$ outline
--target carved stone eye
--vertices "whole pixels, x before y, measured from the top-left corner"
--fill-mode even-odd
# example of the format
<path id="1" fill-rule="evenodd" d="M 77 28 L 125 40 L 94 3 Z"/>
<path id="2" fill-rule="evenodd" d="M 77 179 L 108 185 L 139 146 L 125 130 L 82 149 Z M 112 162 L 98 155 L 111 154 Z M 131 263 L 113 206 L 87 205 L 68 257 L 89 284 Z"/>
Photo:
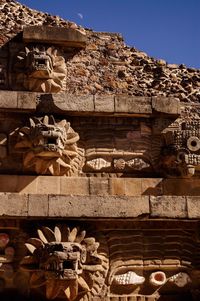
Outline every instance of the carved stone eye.
<path id="1" fill-rule="evenodd" d="M 199 150 L 200 148 L 200 141 L 198 137 L 193 136 L 191 137 L 187 140 L 187 146 L 190 151 L 194 151 L 195 152 Z"/>

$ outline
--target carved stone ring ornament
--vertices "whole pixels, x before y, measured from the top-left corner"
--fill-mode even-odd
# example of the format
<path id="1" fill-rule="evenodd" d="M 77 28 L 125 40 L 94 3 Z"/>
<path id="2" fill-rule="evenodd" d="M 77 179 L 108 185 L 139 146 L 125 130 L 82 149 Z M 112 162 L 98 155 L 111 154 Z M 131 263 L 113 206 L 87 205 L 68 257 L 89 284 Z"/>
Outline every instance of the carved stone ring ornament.
<path id="1" fill-rule="evenodd" d="M 157 271 L 157 272 L 152 273 L 150 276 L 149 280 L 152 285 L 156 286 L 160 286 L 165 284 L 167 280 L 165 273 L 161 271 Z"/>
<path id="2" fill-rule="evenodd" d="M 55 227 L 54 231 L 47 227 L 38 230 L 38 234 L 39 238 L 30 238 L 26 244 L 27 248 L 31 254 L 30 256 L 25 256 L 21 263 L 21 266 L 32 274 L 30 280 L 31 287 L 38 287 L 46 286 L 46 295 L 47 299 L 64 298 L 68 300 L 82 300 L 82 297 L 86 295 L 90 298 L 101 289 L 108 268 L 107 259 L 104 254 L 98 251 L 99 247 L 99 243 L 95 241 L 95 238 L 91 237 L 86 238 L 86 232 L 84 231 L 79 233 L 77 228 L 73 228 L 72 230 L 65 226 L 56 227 Z M 93 300 L 85 298 L 85 300 Z"/>
<path id="3" fill-rule="evenodd" d="M 53 47 L 46 48 L 44 47 L 34 47 L 30 48 L 26 47 L 17 55 L 16 61 L 14 65 L 14 70 L 16 73 L 16 83 L 21 84 L 26 90 L 31 91 L 49 93 L 54 93 L 59 92 L 65 89 L 66 79 L 66 66 L 64 58 L 61 54 L 58 53 L 58 50 Z"/>
<path id="4" fill-rule="evenodd" d="M 187 142 L 187 146 L 189 150 L 195 152 L 199 150 L 200 150 L 200 140 L 199 138 L 195 136 L 190 136 L 192 137 L 188 138 Z"/>
<path id="5" fill-rule="evenodd" d="M 19 140 L 15 146 L 15 148 L 20 149 L 24 154 L 24 158 L 23 163 L 25 169 L 31 168 L 35 169 L 36 173 L 40 174 L 65 175 L 69 175 L 73 168 L 78 155 L 78 149 L 76 143 L 79 139 L 79 135 L 70 127 L 70 123 L 68 123 L 65 119 L 57 123 L 53 117 L 54 116 L 46 116 L 42 118 L 36 118 L 30 119 L 30 125 L 19 129 L 18 134 L 18 138 Z"/>

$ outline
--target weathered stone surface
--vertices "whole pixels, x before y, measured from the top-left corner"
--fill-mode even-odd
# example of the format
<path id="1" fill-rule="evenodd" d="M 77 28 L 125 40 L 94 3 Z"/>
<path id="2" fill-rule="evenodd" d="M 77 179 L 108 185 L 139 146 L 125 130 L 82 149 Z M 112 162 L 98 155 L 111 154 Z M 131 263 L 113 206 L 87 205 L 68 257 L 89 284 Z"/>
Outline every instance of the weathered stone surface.
<path id="1" fill-rule="evenodd" d="M 73 195 L 89 195 L 89 178 L 85 177 L 68 177 L 70 178 L 64 177 L 60 177 L 60 194 Z"/>
<path id="2" fill-rule="evenodd" d="M 60 177 L 55 177 L 43 176 L 39 176 L 39 179 L 37 181 L 37 193 L 40 194 L 48 194 L 52 193 L 55 194 L 59 194 L 60 192 Z"/>
<path id="3" fill-rule="evenodd" d="M 28 216 L 37 217 L 43 217 L 48 216 L 48 195 L 41 194 L 43 195 L 38 194 L 32 195 L 34 194 L 30 194 L 29 196 L 28 194 Z"/>
<path id="4" fill-rule="evenodd" d="M 99 218 L 134 218 L 146 215 L 145 217 L 167 219 L 200 219 L 200 197 L 188 197 L 158 196 L 160 197 L 150 196 L 150 204 L 149 201 L 149 196 L 122 196 L 88 195 L 73 195 L 68 194 L 64 195 L 56 194 L 32 194 L 4 193 L 0 192 L 0 215 L 23 217 L 27 216 L 38 217 L 64 217 Z"/>
<path id="5" fill-rule="evenodd" d="M 125 179 L 123 178 L 113 178 L 109 179 L 110 194 L 113 195 L 115 195 L 124 196 L 126 192 L 125 191 Z"/>
<path id="6" fill-rule="evenodd" d="M 0 109 L 8 109 L 19 110 L 17 109 L 24 110 L 30 110 L 32 111 L 36 109 L 36 94 L 34 93 L 25 92 L 5 91 L 0 91 Z"/>
<path id="7" fill-rule="evenodd" d="M 179 99 L 171 97 L 152 97 L 152 109 L 157 112 L 160 113 L 173 114 L 177 115 L 180 114 L 180 103 Z"/>
<path id="8" fill-rule="evenodd" d="M 52 176 L 8 175 L 0 175 L 0 192 L 13 192 L 37 194 L 43 194 L 54 193 L 61 194 L 84 195 L 94 194 L 103 195 L 116 195 L 123 196 L 127 195 L 131 196 L 148 195 L 161 196 L 159 195 L 170 196 L 172 195 L 177 196 L 200 196 L 200 179 L 173 179 L 151 178 L 112 178 L 72 177 Z"/>
<path id="9" fill-rule="evenodd" d="M 111 96 L 104 95 L 100 96 L 101 95 L 96 95 L 94 101 L 95 112 L 109 112 L 114 113 L 114 97 L 113 95 Z"/>
<path id="10" fill-rule="evenodd" d="M 92 178 L 92 176 L 89 180 L 89 186 L 90 194 L 93 195 L 108 195 L 109 193 L 109 180 L 105 178 Z"/>
<path id="11" fill-rule="evenodd" d="M 188 215 L 189 218 L 199 219 L 200 217 L 200 197 L 187 197 L 187 201 Z"/>
<path id="12" fill-rule="evenodd" d="M 49 216 L 54 217 L 98 217 L 107 218 L 111 217 L 115 218 L 136 217 L 146 214 L 149 214 L 149 201 L 148 197 L 121 197 L 107 196 L 106 198 L 103 196 L 83 196 L 85 197 L 77 196 L 49 195 Z"/>
<path id="13" fill-rule="evenodd" d="M 125 93 L 129 95 L 151 97 L 151 96 L 168 97 L 168 96 L 177 98 L 185 102 L 194 102 L 198 103 L 200 99 L 199 86 L 200 88 L 200 74 L 198 69 L 188 68 L 184 65 L 168 64 L 163 60 L 157 60 L 149 56 L 145 53 L 134 48 L 125 46 L 122 38 L 119 34 L 105 33 L 101 32 L 99 33 L 84 29 L 72 22 L 66 21 L 58 17 L 32 10 L 15 1 L 3 1 L 1 6 L 2 20 L 2 32 L 0 38 L 0 44 L 5 44 L 9 39 L 13 37 L 26 26 L 37 26 L 46 25 L 57 30 L 69 28 L 76 29 L 84 33 L 86 32 L 88 37 L 88 42 L 85 49 L 78 53 L 73 53 L 72 58 L 67 61 L 67 86 L 66 90 L 70 93 L 78 95 L 82 94 L 86 95 L 91 94 L 121 94 Z M 0 74 L 5 78 L 5 66 L 0 66 Z M 6 54 L 2 52 L 2 60 Z"/>
<path id="14" fill-rule="evenodd" d="M 0 193 L 0 216 L 27 216 L 28 209 L 27 204 L 28 206 L 28 199 L 27 195 L 20 195 L 16 193 Z"/>
<path id="15" fill-rule="evenodd" d="M 17 107 L 17 92 L 11 91 L 0 91 L 0 108 L 15 109 L 17 109 L 18 105 Z"/>
<path id="16" fill-rule="evenodd" d="M 138 97 L 127 95 L 117 95 L 119 96 L 115 96 L 115 111 L 117 112 L 135 114 L 133 113 L 146 114 L 152 114 L 151 99 L 150 97 Z"/>
<path id="17" fill-rule="evenodd" d="M 13 187 L 14 189 L 13 193 L 14 192 L 18 192 L 22 194 L 26 194 L 29 193 L 33 194 L 37 193 L 37 180 L 38 180 L 36 176 L 15 176 L 16 178 L 16 186 Z M 9 179 L 9 176 L 7 176 L 7 181 L 10 182 L 10 178 L 12 183 L 12 175 Z M 1 176 L 2 178 L 5 176 Z M 4 188 L 6 186 L 5 184 Z M 9 190 L 8 191 L 9 193 Z"/>
<path id="18" fill-rule="evenodd" d="M 183 195 L 190 196 L 196 196 L 200 195 L 200 180 L 196 178 L 189 178 L 187 179 L 163 179 L 163 183 L 162 181 L 163 187 L 163 194 L 166 195 L 175 195 L 179 196 Z"/>
<path id="19" fill-rule="evenodd" d="M 142 194 L 141 187 L 142 183 L 142 179 L 140 178 L 136 179 L 138 178 L 130 179 L 132 178 L 126 178 L 125 181 L 125 195 L 130 196 L 140 196 Z"/>
<path id="20" fill-rule="evenodd" d="M 17 108 L 23 110 L 23 109 L 28 110 L 36 110 L 36 99 L 37 95 L 36 93 L 24 92 L 18 92 L 17 95 Z"/>
<path id="21" fill-rule="evenodd" d="M 93 97 L 92 95 L 86 96 L 77 96 L 77 97 L 73 95 L 62 93 L 64 94 L 52 94 L 52 98 L 55 106 L 61 110 L 64 111 L 87 112 L 93 112 L 94 110 L 94 104 Z"/>
<path id="22" fill-rule="evenodd" d="M 183 195 L 183 197 L 165 196 L 160 196 L 156 197 L 152 196 L 150 198 L 150 209 L 151 215 L 152 217 L 165 218 L 187 218 L 187 214 L 186 199 Z"/>
<path id="23" fill-rule="evenodd" d="M 7 175 L 0 175 L 0 192 L 18 192 L 17 188 L 18 184 L 17 185 L 18 181 L 18 176 L 16 175 L 11 175 L 13 176 Z"/>
<path id="24" fill-rule="evenodd" d="M 70 28 L 53 27 L 45 26 L 32 26 L 28 27 L 24 27 L 23 32 L 23 40 L 26 42 L 37 42 L 41 43 L 41 42 L 45 43 L 46 42 L 56 44 L 58 44 L 62 46 L 75 47 L 85 47 L 86 41 L 86 35 L 80 32 L 79 30 Z"/>
<path id="25" fill-rule="evenodd" d="M 142 178 L 141 181 L 141 194 L 144 195 L 149 195 L 158 196 L 163 194 L 163 179 L 161 178 Z"/>

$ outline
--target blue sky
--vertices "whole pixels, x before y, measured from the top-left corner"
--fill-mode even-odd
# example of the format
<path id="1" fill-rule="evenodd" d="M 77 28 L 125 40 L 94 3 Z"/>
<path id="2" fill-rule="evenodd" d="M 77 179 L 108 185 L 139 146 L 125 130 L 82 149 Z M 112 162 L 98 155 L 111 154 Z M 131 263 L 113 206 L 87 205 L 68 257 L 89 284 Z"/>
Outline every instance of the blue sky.
<path id="1" fill-rule="evenodd" d="M 118 32 L 122 34 L 127 45 L 132 46 L 147 53 L 150 56 L 160 59 L 164 59 L 169 63 L 185 64 L 189 67 L 200 68 L 200 0 L 55 0 L 20 0 L 18 1 L 32 8 L 55 15 L 57 15 L 81 25 L 86 28 L 90 28 L 96 31 Z"/>

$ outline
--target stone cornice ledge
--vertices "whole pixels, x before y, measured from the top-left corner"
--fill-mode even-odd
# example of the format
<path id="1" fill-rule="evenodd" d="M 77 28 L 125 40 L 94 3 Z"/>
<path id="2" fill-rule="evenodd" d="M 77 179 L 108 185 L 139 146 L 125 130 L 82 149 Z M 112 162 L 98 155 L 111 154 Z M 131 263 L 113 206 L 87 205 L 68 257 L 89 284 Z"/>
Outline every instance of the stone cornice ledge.
<path id="1" fill-rule="evenodd" d="M 35 111 L 36 109 L 41 113 L 63 113 L 81 115 L 81 114 L 88 115 L 92 114 L 101 115 L 108 114 L 106 115 L 144 116 L 148 117 L 154 114 L 163 114 L 169 116 L 176 116 L 180 114 L 180 103 L 179 99 L 171 97 L 149 97 L 125 95 L 126 94 L 116 95 L 87 95 L 77 96 L 65 93 L 51 94 L 42 94 L 33 92 L 15 91 L 0 91 L 0 110 L 7 111 Z"/>
<path id="2" fill-rule="evenodd" d="M 31 194 L 5 193 L 0 193 L 0 217 L 3 218 L 8 217 L 19 218 L 28 217 L 65 218 L 99 218 L 104 219 L 115 218 L 119 219 L 122 218 L 141 219 L 145 220 L 152 219 L 182 219 L 187 220 L 200 218 L 200 197 L 188 197 L 184 196 L 180 197 L 174 196 L 140 196 L 136 197 L 102 196 L 85 196 L 65 195 L 47 194 L 49 195 Z"/>

